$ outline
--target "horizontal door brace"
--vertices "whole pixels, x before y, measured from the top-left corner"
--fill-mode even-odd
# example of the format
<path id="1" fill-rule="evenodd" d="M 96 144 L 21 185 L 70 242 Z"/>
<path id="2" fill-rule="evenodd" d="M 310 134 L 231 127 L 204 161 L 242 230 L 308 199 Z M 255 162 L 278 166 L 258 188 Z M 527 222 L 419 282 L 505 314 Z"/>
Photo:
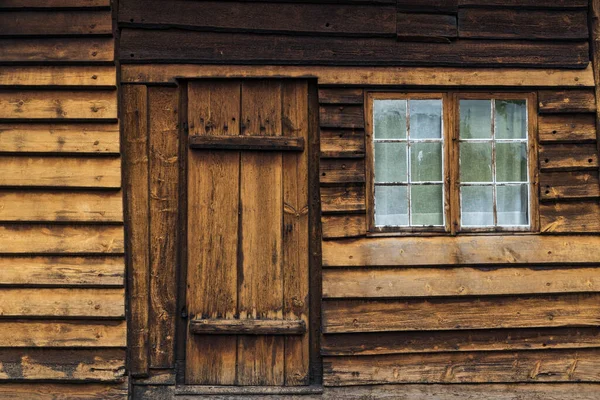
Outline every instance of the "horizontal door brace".
<path id="1" fill-rule="evenodd" d="M 306 333 L 306 323 L 302 320 L 269 320 L 247 319 L 194 319 L 190 321 L 190 332 L 194 334 L 213 335 L 234 335 L 238 334 L 243 335 L 302 335 Z"/>
<path id="2" fill-rule="evenodd" d="M 189 146 L 193 149 L 220 150 L 262 151 L 304 151 L 304 138 L 300 137 L 272 136 L 227 136 L 205 135 L 193 135 L 189 137 Z"/>

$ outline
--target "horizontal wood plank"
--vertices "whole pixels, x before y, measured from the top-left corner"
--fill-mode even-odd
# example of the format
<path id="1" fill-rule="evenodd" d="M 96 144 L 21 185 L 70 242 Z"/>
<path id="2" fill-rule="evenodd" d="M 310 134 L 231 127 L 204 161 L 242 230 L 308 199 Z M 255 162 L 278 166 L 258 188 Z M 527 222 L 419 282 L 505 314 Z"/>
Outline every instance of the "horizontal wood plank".
<path id="1" fill-rule="evenodd" d="M 321 217 L 322 227 L 322 234 L 324 239 L 341 238 L 356 237 L 363 236 L 367 233 L 366 220 L 366 214 L 360 214 L 358 215 L 325 215 Z"/>
<path id="2" fill-rule="evenodd" d="M 320 88 L 318 91 L 318 98 L 320 104 L 363 104 L 364 100 L 364 90 L 361 88 Z"/>
<path id="3" fill-rule="evenodd" d="M 119 125 L 114 123 L 0 123 L 0 151 L 4 153 L 62 153 L 107 154 L 119 155 L 120 149 Z"/>
<path id="4" fill-rule="evenodd" d="M 95 10 L 91 11 L 83 10 L 85 11 L 62 10 L 64 11 L 20 11 L 0 13 L 1 36 L 55 35 L 112 35 L 112 22 L 110 10 L 102 11 Z"/>
<path id="5" fill-rule="evenodd" d="M 459 6 L 464 7 L 494 7 L 517 8 L 522 8 L 533 9 L 537 8 L 546 9 L 551 9 L 555 8 L 560 9 L 587 9 L 588 5 L 588 0 L 556 0 L 545 2 L 541 2 L 537 0 L 457 0 Z"/>
<path id="6" fill-rule="evenodd" d="M 505 9 L 495 9 L 461 8 L 458 13 L 458 36 L 462 38 L 491 39 L 543 39 L 547 40 L 580 39 L 585 40 L 588 36 L 587 10 L 572 11 Z"/>
<path id="7" fill-rule="evenodd" d="M 552 327 L 595 327 L 600 325 L 598 302 L 600 298 L 599 294 L 581 294 L 532 297 L 461 298 L 416 300 L 416 299 L 367 301 L 361 300 L 329 300 L 323 302 L 323 333 L 381 332 L 392 331 L 418 331 L 484 329 L 533 328 Z"/>
<path id="8" fill-rule="evenodd" d="M 64 192 L 14 191 L 0 190 L 0 222 L 123 222 L 123 204 L 121 192 Z"/>
<path id="9" fill-rule="evenodd" d="M 583 233 L 600 232 L 600 202 L 597 200 L 582 202 L 554 203 L 544 203 L 540 204 L 540 230 L 544 233 Z"/>
<path id="10" fill-rule="evenodd" d="M 110 62 L 114 61 L 114 40 L 111 36 L 106 38 L 12 38 L 0 39 L 0 53 L 5 63 L 14 62 L 58 63 L 69 62 Z"/>
<path id="11" fill-rule="evenodd" d="M 555 115 L 540 115 L 538 119 L 539 140 L 543 143 L 562 142 L 590 142 L 596 140 L 595 114 L 557 114 Z"/>
<path id="12" fill-rule="evenodd" d="M 177 78 L 251 78 L 262 77 L 317 78 L 320 85 L 417 85 L 457 87 L 462 86 L 479 87 L 483 86 L 546 87 L 594 87 L 593 71 L 591 65 L 584 69 L 569 69 L 493 68 L 403 67 L 369 67 L 319 66 L 233 65 L 159 64 L 126 64 L 121 66 L 121 80 L 126 83 L 158 83 L 175 85 Z"/>
<path id="13" fill-rule="evenodd" d="M 502 268 L 490 270 L 471 268 L 449 268 L 445 269 L 427 268 L 356 270 L 327 269 L 323 271 L 323 298 L 385 298 L 408 297 L 468 296 L 477 295 L 505 295 L 586 292 L 600 292 L 600 268 L 537 269 L 520 267 L 522 268 Z"/>
<path id="14" fill-rule="evenodd" d="M 456 13 L 458 9 L 458 0 L 397 0 L 397 6 L 398 10 L 405 11 L 417 12 L 418 11 L 422 12 L 439 13 Z"/>
<path id="15" fill-rule="evenodd" d="M 51 383 L 37 383 L 33 385 L 30 383 L 3 383 L 0 387 L 0 399 L 18 399 L 24 396 L 30 400 L 55 400 L 58 393 L 68 399 L 83 399 L 124 400 L 128 398 L 128 383 L 109 384 L 103 383 L 65 383 L 61 384 Z"/>
<path id="16" fill-rule="evenodd" d="M 598 171 L 576 171 L 574 172 L 553 172 L 540 174 L 540 199 L 543 201 L 549 200 L 580 199 L 595 198 L 600 197 L 600 187 Z"/>
<path id="17" fill-rule="evenodd" d="M 103 119 L 115 120 L 117 116 L 117 91 L 0 91 L 0 119 Z"/>
<path id="18" fill-rule="evenodd" d="M 393 238 L 376 238 L 329 241 L 323 242 L 323 267 L 359 266 L 423 266 L 495 264 L 535 264 L 600 263 L 600 255 L 596 252 L 590 252 L 589 249 L 600 247 L 600 237 L 591 235 L 583 236 L 539 236 L 531 235 L 523 236 L 514 235 L 510 236 L 480 236 Z"/>
<path id="19" fill-rule="evenodd" d="M 11 224 L 0 226 L 0 253 L 5 254 L 29 254 L 33 253 L 48 254 L 124 254 L 124 234 L 122 226 L 74 226 L 52 225 L 17 225 Z"/>
<path id="20" fill-rule="evenodd" d="M 310 3 L 280 2 L 271 2 L 207 1 L 199 2 L 180 0 L 171 0 L 168 6 L 162 0 L 128 0 L 119 6 L 119 25 L 126 26 L 177 27 L 211 31 L 250 32 L 267 32 L 290 33 L 297 35 L 305 34 L 359 36 L 393 36 L 395 32 L 395 7 L 378 5 Z"/>
<path id="21" fill-rule="evenodd" d="M 320 135 L 320 139 L 321 157 L 332 158 L 363 158 L 365 155 L 365 134 L 363 130 L 345 129 L 332 129 L 322 128 Z"/>
<path id="22" fill-rule="evenodd" d="M 539 161 L 541 171 L 569 171 L 591 169 L 598 169 L 598 151 L 595 143 L 590 144 L 547 144 L 539 146 Z"/>
<path id="23" fill-rule="evenodd" d="M 365 182 L 365 163 L 364 159 L 322 159 L 320 162 L 320 182 L 328 184 L 331 183 L 361 183 Z"/>
<path id="24" fill-rule="evenodd" d="M 3 0 L 0 4 L 0 9 L 11 9 L 34 8 L 91 8 L 96 8 L 100 7 L 105 8 L 110 7 L 110 0 Z"/>
<path id="25" fill-rule="evenodd" d="M 575 400 L 597 400 L 597 394 L 600 384 L 594 383 L 572 382 L 574 383 L 560 383 L 544 384 L 530 383 L 462 384 L 456 383 L 450 384 L 420 384 L 400 385 L 396 384 L 328 387 L 323 388 L 322 393 L 317 392 L 311 395 L 303 394 L 301 398 L 307 400 L 363 400 L 367 399 L 388 400 L 455 400 L 459 398 L 463 400 L 562 400 L 566 399 Z M 188 387 L 184 389 L 177 389 L 177 393 L 194 395 L 200 393 L 215 396 L 220 394 L 230 400 L 246 400 L 248 396 L 248 389 L 210 388 Z M 144 396 L 162 399 L 172 395 L 172 389 L 164 386 L 150 386 L 134 385 L 134 396 Z M 269 393 L 282 394 L 293 389 L 284 389 L 276 387 Z M 254 393 L 264 393 L 265 388 L 256 388 Z M 36 397 L 35 400 L 46 400 L 47 398 L 40 399 Z M 315 391 L 320 391 L 320 387 L 316 387 Z M 307 390 L 300 387 L 301 392 Z"/>
<path id="26" fill-rule="evenodd" d="M 324 128 L 364 128 L 365 123 L 364 120 L 364 109 L 362 105 L 320 105 L 320 126 Z"/>
<path id="27" fill-rule="evenodd" d="M 0 358 L 2 362 L 2 369 L 0 369 L 0 381 L 55 381 L 59 382 L 78 381 L 119 382 L 125 378 L 125 349 L 107 349 L 103 350 L 93 349 L 79 349 L 75 350 L 57 349 L 0 349 Z"/>
<path id="28" fill-rule="evenodd" d="M 303 320 L 264 320 L 242 319 L 195 319 L 190 321 L 190 332 L 194 334 L 209 335 L 236 335 L 240 334 L 245 335 L 301 335 L 305 334 L 307 329 L 306 324 Z"/>
<path id="29" fill-rule="evenodd" d="M 126 347 L 127 326 L 126 321 L 0 321 L 0 347 L 119 347 Z"/>
<path id="30" fill-rule="evenodd" d="M 470 331 L 439 331 L 432 334 L 425 334 L 421 332 L 384 332 L 355 334 L 332 334 L 324 335 L 322 339 L 322 354 L 336 356 L 425 353 L 487 351 L 539 350 L 548 349 L 571 349 L 600 348 L 600 334 L 596 328 L 565 328 L 543 329 L 537 328 L 512 330 L 508 329 Z"/>
<path id="31" fill-rule="evenodd" d="M 447 353 L 424 355 L 400 355 L 349 357 L 325 357 L 324 362 L 324 385 L 329 386 L 336 386 L 366 384 L 405 383 L 481 383 L 504 382 L 596 382 L 600 381 L 600 369 L 597 364 L 600 360 L 600 350 L 584 351 L 555 350 L 551 351 L 459 353 Z"/>
<path id="32" fill-rule="evenodd" d="M 124 286 L 125 266 L 123 257 L 119 256 L 112 257 L 0 257 L 0 285 L 19 286 L 113 286 Z"/>
<path id="33" fill-rule="evenodd" d="M 304 138 L 300 137 L 268 136 L 230 136 L 218 135 L 214 136 L 204 135 L 191 135 L 189 138 L 189 147 L 193 149 L 218 150 L 263 151 L 304 151 Z"/>
<path id="34" fill-rule="evenodd" d="M 42 66 L 0 66 L 0 86 L 52 86 L 85 87 L 116 87 L 116 68 L 113 66 L 77 66 L 73 65 L 69 66 L 52 66 L 44 65 Z"/>
<path id="35" fill-rule="evenodd" d="M 435 41 L 444 40 L 448 42 L 458 36 L 457 27 L 457 15 L 422 13 L 416 13 L 412 12 L 408 13 L 399 12 L 397 15 L 396 32 L 399 40 L 411 40 L 413 39 L 427 41 Z"/>
<path id="36" fill-rule="evenodd" d="M 539 111 L 541 114 L 550 113 L 596 113 L 596 103 L 594 91 L 593 90 L 571 90 L 557 91 L 543 90 L 538 92 L 538 101 Z"/>
<path id="37" fill-rule="evenodd" d="M 365 186 L 353 186 L 345 185 L 343 186 L 329 186 L 321 188 L 321 209 L 323 213 L 338 213 L 357 212 L 364 211 L 366 207 L 365 200 Z"/>
<path id="38" fill-rule="evenodd" d="M 0 292 L 0 316 L 5 317 L 26 317 L 73 318 L 125 318 L 125 293 L 123 288 L 86 289 L 74 288 L 65 289 L 61 288 L 3 288 Z"/>
<path id="39" fill-rule="evenodd" d="M 116 189 L 121 187 L 121 159 L 115 158 L 55 157 L 31 156 L 0 156 L 0 170 L 4 171 L 0 176 L 0 186 L 29 187 L 33 186 L 40 187 L 70 187 L 93 188 L 109 188 Z"/>
<path id="40" fill-rule="evenodd" d="M 251 64 L 386 65 L 471 66 L 524 66 L 568 68 L 585 68 L 589 62 L 589 50 L 587 41 L 565 43 L 558 41 L 539 42 L 519 41 L 478 41 L 476 47 L 472 40 L 457 40 L 450 44 L 406 42 L 391 41 L 387 38 L 349 38 L 273 35 L 202 32 L 192 32 L 184 30 L 164 30 L 122 29 L 119 56 L 122 62 L 181 62 Z"/>

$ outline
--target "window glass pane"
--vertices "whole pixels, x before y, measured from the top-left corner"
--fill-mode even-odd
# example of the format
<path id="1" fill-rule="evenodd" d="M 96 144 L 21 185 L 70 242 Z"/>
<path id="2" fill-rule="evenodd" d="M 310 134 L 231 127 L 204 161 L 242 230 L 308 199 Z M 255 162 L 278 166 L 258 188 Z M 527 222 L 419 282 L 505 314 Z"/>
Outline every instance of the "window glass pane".
<path id="1" fill-rule="evenodd" d="M 411 185 L 411 211 L 412 225 L 417 226 L 422 225 L 426 226 L 433 225 L 439 226 L 443 225 L 443 214 L 444 210 L 443 205 L 443 185 Z"/>
<path id="2" fill-rule="evenodd" d="M 375 226 L 408 226 L 408 205 L 407 186 L 375 186 Z"/>
<path id="3" fill-rule="evenodd" d="M 497 182 L 526 182 L 528 177 L 527 164 L 527 147 L 526 143 L 520 142 L 514 143 L 496 143 L 496 178 Z"/>
<path id="4" fill-rule="evenodd" d="M 463 186 L 461 189 L 461 222 L 462 226 L 494 226 L 493 211 L 493 191 L 492 186 Z"/>
<path id="5" fill-rule="evenodd" d="M 374 137 L 377 139 L 406 139 L 406 100 L 374 100 L 373 108 L 374 120 Z"/>
<path id="6" fill-rule="evenodd" d="M 495 117 L 496 139 L 526 139 L 527 135 L 527 121 L 526 100 L 495 100 Z"/>
<path id="7" fill-rule="evenodd" d="M 410 110 L 409 114 L 410 136 L 413 139 L 437 139 L 441 138 L 442 130 L 442 103 L 441 99 L 436 99 L 432 100 L 410 100 L 409 103 Z"/>
<path id="8" fill-rule="evenodd" d="M 460 142 L 460 182 L 492 182 L 492 142 Z"/>
<path id="9" fill-rule="evenodd" d="M 375 156 L 375 182 L 389 183 L 402 182 L 407 182 L 407 146 L 405 142 L 382 142 L 377 142 L 374 144 Z"/>
<path id="10" fill-rule="evenodd" d="M 480 138 L 487 139 L 491 138 L 492 131 L 491 116 L 491 100 L 460 100 L 460 139 L 467 139 Z"/>
<path id="11" fill-rule="evenodd" d="M 436 181 L 442 181 L 442 143 L 417 142 L 411 144 L 411 182 Z"/>
<path id="12" fill-rule="evenodd" d="M 497 186 L 497 221 L 499 226 L 529 225 L 528 210 L 528 185 L 511 185 L 509 186 Z"/>

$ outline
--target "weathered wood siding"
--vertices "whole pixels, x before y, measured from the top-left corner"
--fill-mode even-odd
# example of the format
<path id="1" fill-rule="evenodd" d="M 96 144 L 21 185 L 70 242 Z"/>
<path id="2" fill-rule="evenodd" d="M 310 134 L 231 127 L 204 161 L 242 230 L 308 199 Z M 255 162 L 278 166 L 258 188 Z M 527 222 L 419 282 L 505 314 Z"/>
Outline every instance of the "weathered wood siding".
<path id="1" fill-rule="evenodd" d="M 346 88 L 329 86 L 319 90 L 321 137 L 321 162 L 320 169 L 323 239 L 323 327 L 324 383 L 329 386 L 413 383 L 538 382 L 600 381 L 598 364 L 600 299 L 600 257 L 596 250 L 600 244 L 600 194 L 595 120 L 596 104 L 593 89 L 538 89 L 538 133 L 540 182 L 540 233 L 532 235 L 385 238 L 367 237 L 365 193 L 365 131 L 364 94 L 369 87 Z"/>
<path id="2" fill-rule="evenodd" d="M 0 316 L 0 398 L 56 398 L 127 399 L 125 360 L 126 335 L 124 239 L 117 92 L 112 13 L 109 0 L 30 1 L 0 1 L 0 133 Z"/>
<path id="3" fill-rule="evenodd" d="M 129 340 L 130 362 L 130 372 L 134 377 L 173 376 L 175 364 L 175 337 L 178 252 L 179 248 L 178 231 L 181 227 L 178 223 L 179 203 L 179 90 L 175 88 L 124 85 L 122 89 L 124 153 L 125 163 L 124 184 L 127 200 L 126 204 L 128 232 L 128 263 L 132 280 L 130 288 L 130 323 L 132 327 Z"/>
<path id="4" fill-rule="evenodd" d="M 119 55 L 122 62 L 184 62 L 242 64 L 396 65 L 513 66 L 583 68 L 589 62 L 587 15 L 588 0 L 552 2 L 533 2 L 529 0 L 518 0 L 507 3 L 482 0 L 418 1 L 393 0 L 339 1 L 224 1 L 176 0 L 166 3 L 159 0 L 120 0 L 119 25 L 123 27 Z"/>

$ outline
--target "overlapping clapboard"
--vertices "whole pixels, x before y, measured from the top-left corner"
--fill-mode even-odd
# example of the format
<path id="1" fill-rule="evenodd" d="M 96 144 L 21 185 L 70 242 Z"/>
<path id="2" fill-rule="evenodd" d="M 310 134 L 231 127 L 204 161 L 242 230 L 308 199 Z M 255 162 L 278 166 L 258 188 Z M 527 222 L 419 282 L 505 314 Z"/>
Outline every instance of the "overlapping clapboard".
<path id="1" fill-rule="evenodd" d="M 0 306 L 0 396 L 22 397 L 24 392 L 59 393 L 67 397 L 121 398 L 127 395 L 124 387 L 126 334 L 124 272 L 124 249 L 120 150 L 111 8 L 109 0 L 67 0 L 63 1 L 7 0 L 0 2 L 0 108 Z M 23 383 L 45 381 L 45 385 Z M 86 385 L 76 384 L 84 381 L 97 383 Z"/>

